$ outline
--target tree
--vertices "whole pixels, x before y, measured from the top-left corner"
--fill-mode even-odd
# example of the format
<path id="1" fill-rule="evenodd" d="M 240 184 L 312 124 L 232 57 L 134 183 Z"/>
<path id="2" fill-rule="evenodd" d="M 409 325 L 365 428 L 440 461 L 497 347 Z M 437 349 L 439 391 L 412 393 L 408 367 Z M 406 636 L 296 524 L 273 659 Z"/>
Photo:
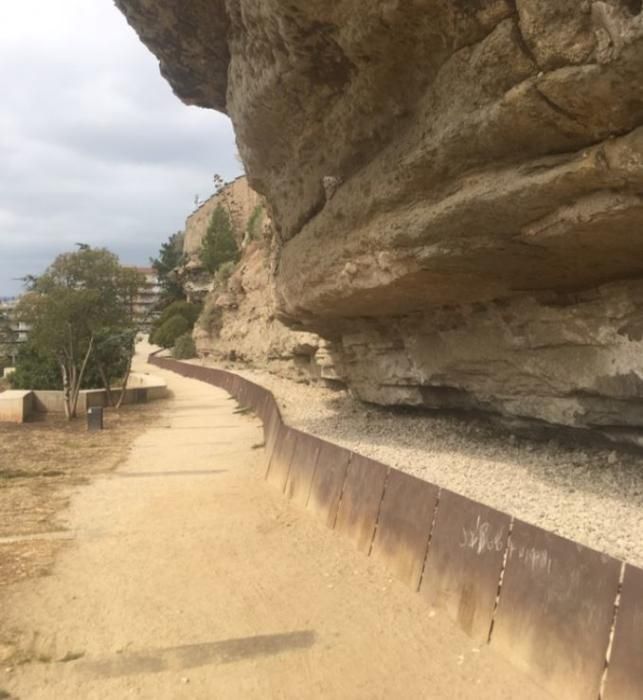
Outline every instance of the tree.
<path id="1" fill-rule="evenodd" d="M 105 390 L 108 404 L 120 408 L 125 396 L 125 390 L 131 371 L 131 365 L 135 350 L 136 328 L 102 328 L 96 334 L 93 358 L 93 364 Z M 112 387 L 116 380 L 120 382 L 122 389 L 115 405 L 112 392 Z"/>
<path id="2" fill-rule="evenodd" d="M 49 356 L 43 356 L 34 346 L 29 339 L 25 343 L 21 343 L 17 353 L 15 371 L 9 378 L 10 385 L 15 389 L 29 390 L 33 389 L 48 390 L 61 390 L 61 379 L 59 367 L 55 359 Z"/>
<path id="3" fill-rule="evenodd" d="M 200 258 L 204 266 L 213 274 L 224 264 L 229 262 L 236 263 L 239 258 L 240 252 L 234 232 L 231 216 L 220 203 L 213 212 L 201 249 Z"/>
<path id="4" fill-rule="evenodd" d="M 178 315 L 182 316 L 193 326 L 201 313 L 202 307 L 200 304 L 184 301 L 176 301 L 165 308 L 154 324 L 154 328 L 158 328 L 168 320 L 174 316 Z"/>
<path id="5" fill-rule="evenodd" d="M 185 299 L 185 294 L 176 273 L 176 269 L 182 265 L 184 261 L 183 247 L 184 235 L 181 231 L 171 235 L 167 241 L 160 248 L 158 257 L 150 260 L 152 266 L 156 271 L 161 289 L 161 297 L 160 304 L 161 308 L 175 301 L 179 301 Z"/>
<path id="6" fill-rule="evenodd" d="M 173 357 L 177 359 L 191 359 L 197 356 L 197 352 L 195 343 L 190 333 L 187 333 L 179 337 L 178 337 L 174 345 L 172 352 Z"/>
<path id="7" fill-rule="evenodd" d="M 144 282 L 143 277 L 133 269 L 121 267 L 117 257 L 107 250 L 83 246 L 78 251 L 59 255 L 42 275 L 33 278 L 29 285 L 28 293 L 23 296 L 17 308 L 17 317 L 31 325 L 30 341 L 37 352 L 43 357 L 55 360 L 62 380 L 66 415 L 69 420 L 76 416 L 78 398 L 91 358 L 95 351 L 97 342 L 108 329 L 133 330 L 133 304 L 137 293 Z"/>
<path id="8" fill-rule="evenodd" d="M 164 348 L 169 348 L 173 347 L 178 338 L 183 335 L 191 331 L 190 323 L 182 316 L 176 314 L 164 323 L 154 332 L 153 339 L 153 343 Z"/>

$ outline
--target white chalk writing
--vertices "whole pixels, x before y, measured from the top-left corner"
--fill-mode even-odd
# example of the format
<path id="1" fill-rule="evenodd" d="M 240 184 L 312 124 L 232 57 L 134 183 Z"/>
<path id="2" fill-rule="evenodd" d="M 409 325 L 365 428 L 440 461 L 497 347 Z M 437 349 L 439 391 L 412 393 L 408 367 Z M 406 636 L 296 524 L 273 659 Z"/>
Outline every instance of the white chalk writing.
<path id="1" fill-rule="evenodd" d="M 500 552 L 504 550 L 505 543 L 504 528 L 501 528 L 494 534 L 492 526 L 489 522 L 484 521 L 478 516 L 474 527 L 470 528 L 463 527 L 462 532 L 462 538 L 460 542 L 460 547 L 474 550 L 478 554 L 488 551 L 493 551 Z"/>
<path id="2" fill-rule="evenodd" d="M 517 553 L 518 558 L 526 563 L 533 572 L 540 571 L 546 571 L 547 574 L 550 574 L 552 569 L 552 561 L 549 552 L 545 549 L 541 549 L 533 547 L 516 546 L 514 543 L 510 543 L 510 557 Z"/>

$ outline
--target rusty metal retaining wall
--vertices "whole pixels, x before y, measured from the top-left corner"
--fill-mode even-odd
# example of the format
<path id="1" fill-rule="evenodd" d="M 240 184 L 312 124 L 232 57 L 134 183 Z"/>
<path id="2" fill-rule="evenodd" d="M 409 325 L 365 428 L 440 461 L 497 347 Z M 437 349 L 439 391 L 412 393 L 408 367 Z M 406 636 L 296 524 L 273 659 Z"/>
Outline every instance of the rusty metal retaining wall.
<path id="1" fill-rule="evenodd" d="M 382 561 L 393 573 L 436 608 L 442 609 L 476 640 L 490 644 L 549 691 L 555 697 L 578 700 L 641 700 L 643 696 L 643 571 L 505 514 L 291 427 L 284 422 L 274 397 L 265 388 L 227 371 L 151 356 L 151 364 L 223 388 L 243 405 L 253 409 L 263 421 L 267 456 L 266 480 L 327 525 L 349 537 L 359 550 Z"/>

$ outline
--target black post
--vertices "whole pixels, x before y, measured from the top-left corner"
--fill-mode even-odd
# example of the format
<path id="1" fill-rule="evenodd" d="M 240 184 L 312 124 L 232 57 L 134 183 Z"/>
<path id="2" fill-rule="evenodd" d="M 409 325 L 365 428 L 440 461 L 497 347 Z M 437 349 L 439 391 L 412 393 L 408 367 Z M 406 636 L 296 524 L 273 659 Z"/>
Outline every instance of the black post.
<path id="1" fill-rule="evenodd" d="M 103 407 L 93 407 L 88 409 L 87 416 L 87 426 L 88 432 L 98 432 L 103 430 Z"/>

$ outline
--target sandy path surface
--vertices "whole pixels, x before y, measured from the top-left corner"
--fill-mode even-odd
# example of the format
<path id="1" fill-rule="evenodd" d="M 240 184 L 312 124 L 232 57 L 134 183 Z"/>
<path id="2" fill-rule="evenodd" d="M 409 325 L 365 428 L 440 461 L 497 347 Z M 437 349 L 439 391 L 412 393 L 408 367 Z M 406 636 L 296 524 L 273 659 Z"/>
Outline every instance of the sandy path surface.
<path id="1" fill-rule="evenodd" d="M 75 540 L 64 548 L 51 576 L 10 586 L 0 603 L 0 625 L 14 643 L 14 658 L 0 667 L 0 696 L 27 699 L 120 699 L 131 697 L 160 699 L 317 698 L 419 698 L 488 700 L 545 698 L 549 697 L 486 647 L 479 649 L 451 623 L 396 581 L 378 564 L 355 552 L 349 544 L 271 490 L 262 479 L 262 434 L 258 420 L 233 413 L 237 405 L 218 389 L 153 368 L 152 372 L 164 375 L 175 396 L 154 426 L 137 438 L 126 462 L 114 473 L 78 490 L 67 516 Z"/>

